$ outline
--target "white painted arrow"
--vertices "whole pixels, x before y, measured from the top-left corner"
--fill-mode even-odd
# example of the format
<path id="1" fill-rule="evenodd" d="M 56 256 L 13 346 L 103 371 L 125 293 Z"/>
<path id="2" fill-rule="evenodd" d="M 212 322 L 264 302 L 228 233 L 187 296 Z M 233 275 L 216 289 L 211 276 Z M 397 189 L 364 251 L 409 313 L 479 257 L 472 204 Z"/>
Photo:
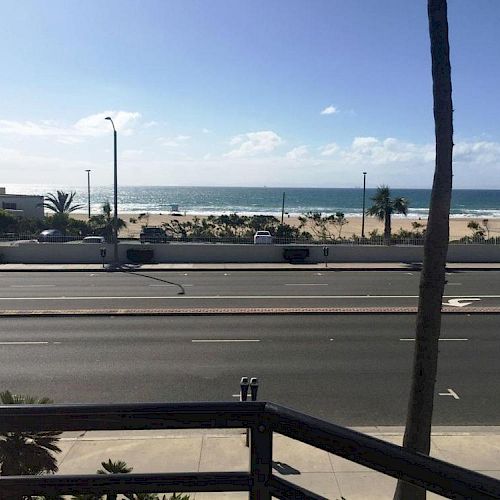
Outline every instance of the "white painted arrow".
<path id="1" fill-rule="evenodd" d="M 482 299 L 478 298 L 458 298 L 456 299 L 449 299 L 448 302 L 443 303 L 443 305 L 447 306 L 458 307 L 464 307 L 473 303 L 473 301 L 479 301 Z"/>
<path id="2" fill-rule="evenodd" d="M 457 393 L 450 388 L 448 388 L 448 391 L 443 393 L 437 393 L 441 396 L 450 396 L 457 400 L 460 399 L 460 398 Z"/>

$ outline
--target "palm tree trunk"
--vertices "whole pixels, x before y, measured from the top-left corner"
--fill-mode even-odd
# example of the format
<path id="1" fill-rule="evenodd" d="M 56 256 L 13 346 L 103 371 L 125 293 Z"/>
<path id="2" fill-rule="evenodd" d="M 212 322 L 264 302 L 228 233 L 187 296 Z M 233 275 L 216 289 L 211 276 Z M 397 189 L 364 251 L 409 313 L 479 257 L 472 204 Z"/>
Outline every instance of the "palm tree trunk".
<path id="1" fill-rule="evenodd" d="M 452 158 L 453 140 L 451 71 L 450 67 L 447 13 L 447 0 L 428 0 L 428 11 L 431 46 L 436 150 L 436 163 L 424 249 L 424 259 L 420 282 L 420 290 L 416 329 L 416 337 L 412 381 L 403 446 L 425 454 L 429 454 L 435 384 L 438 358 L 438 340 L 440 335 L 442 298 L 444 291 L 446 258 L 449 238 L 449 216 L 452 182 Z M 426 491 L 399 480 L 394 500 L 420 500 L 426 497 Z"/>
<path id="2" fill-rule="evenodd" d="M 384 238 L 386 246 L 391 244 L 391 212 L 387 211 L 385 215 L 384 222 Z"/>

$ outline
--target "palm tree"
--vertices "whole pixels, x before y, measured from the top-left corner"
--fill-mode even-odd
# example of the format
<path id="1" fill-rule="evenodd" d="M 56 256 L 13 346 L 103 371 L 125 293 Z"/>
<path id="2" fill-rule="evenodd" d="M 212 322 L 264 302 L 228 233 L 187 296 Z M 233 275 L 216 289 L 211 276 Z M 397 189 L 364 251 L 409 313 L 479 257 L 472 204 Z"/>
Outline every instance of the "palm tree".
<path id="1" fill-rule="evenodd" d="M 108 242 L 113 240 L 114 228 L 114 217 L 113 219 L 110 203 L 107 201 L 102 204 L 102 214 L 93 216 L 89 219 L 89 223 L 92 229 L 94 234 L 99 235 L 104 237 Z M 118 218 L 117 222 L 117 226 L 118 232 L 127 226 L 126 222 L 122 219 Z"/>
<path id="2" fill-rule="evenodd" d="M 428 13 L 431 50 L 436 150 L 435 171 L 431 196 L 428 222 L 425 240 L 423 266 L 420 279 L 420 287 L 412 378 L 403 446 L 411 450 L 428 455 L 430 451 L 430 442 L 434 396 L 438 359 L 438 345 L 441 323 L 441 306 L 445 283 L 445 270 L 449 236 L 449 216 L 452 186 L 453 114 L 451 76 L 449 49 L 447 10 L 447 0 L 428 0 Z M 426 500 L 426 490 L 399 480 L 394 497 L 395 500 Z"/>
<path id="3" fill-rule="evenodd" d="M 53 454 L 61 451 L 57 445 L 61 433 L 53 431 L 37 432 L 24 431 L 22 432 L 6 432 L 0 434 L 0 475 L 4 476 L 17 475 L 38 475 L 44 473 L 54 473 L 58 471 L 57 461 Z M 30 396 L 15 395 L 8 391 L 0 392 L 0 402 L 5 405 L 10 404 L 18 405 L 23 404 L 51 404 L 51 400 L 47 398 L 38 399 Z"/>
<path id="4" fill-rule="evenodd" d="M 408 209 L 408 200 L 401 197 L 395 198 L 391 198 L 390 187 L 383 185 L 378 187 L 375 195 L 371 198 L 374 203 L 367 211 L 367 215 L 374 216 L 384 222 L 384 237 L 386 244 L 390 244 L 391 236 L 391 217 L 393 213 L 397 213 L 407 215 Z"/>
<path id="5" fill-rule="evenodd" d="M 43 204 L 44 207 L 56 213 L 61 213 L 68 214 L 84 207 L 83 205 L 79 204 L 73 204 L 74 197 L 76 194 L 76 192 L 66 193 L 62 191 L 57 191 L 57 194 L 49 193 L 45 196 L 45 201 Z"/>
<path id="6" fill-rule="evenodd" d="M 110 459 L 106 462 L 101 462 L 102 468 L 97 471 L 97 474 L 126 474 L 132 472 L 133 468 L 128 466 L 126 462 L 119 460 L 114 462 Z M 157 494 L 143 493 L 128 493 L 123 495 L 126 500 L 160 500 Z M 72 496 L 74 500 L 100 500 L 104 495 L 100 495 L 85 494 L 83 495 Z M 184 496 L 180 493 L 170 497 L 170 500 L 189 500 L 189 495 Z M 116 500 L 117 496 L 116 494 L 106 494 L 106 500 Z M 164 495 L 161 500 L 168 500 Z"/>

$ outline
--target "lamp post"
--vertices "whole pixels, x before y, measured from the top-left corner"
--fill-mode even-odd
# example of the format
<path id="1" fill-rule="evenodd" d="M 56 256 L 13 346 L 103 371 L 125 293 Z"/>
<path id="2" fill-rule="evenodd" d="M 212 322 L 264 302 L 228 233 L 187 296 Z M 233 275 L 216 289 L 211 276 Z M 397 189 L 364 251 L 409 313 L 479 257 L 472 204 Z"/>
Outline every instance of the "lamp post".
<path id="1" fill-rule="evenodd" d="M 88 196 L 88 217 L 90 220 L 91 214 L 91 204 L 90 185 L 90 174 L 91 170 L 90 169 L 86 169 L 88 170 L 84 170 L 87 172 Z"/>
<path id="2" fill-rule="evenodd" d="M 365 203 L 366 183 L 366 176 L 367 172 L 363 172 L 364 179 L 363 180 L 363 193 L 362 218 L 362 222 L 361 237 L 364 238 L 365 236 Z"/>
<path id="3" fill-rule="evenodd" d="M 111 117 L 106 117 L 105 119 L 110 121 L 112 125 L 113 129 L 114 141 L 114 218 L 113 222 L 114 244 L 114 263 L 118 264 L 119 260 L 118 255 L 118 211 L 117 188 L 117 134 L 115 126 L 113 121 Z"/>
<path id="4" fill-rule="evenodd" d="M 285 192 L 283 192 L 282 199 L 282 204 L 281 221 L 281 225 L 283 228 L 284 222 L 284 217 L 285 199 Z"/>

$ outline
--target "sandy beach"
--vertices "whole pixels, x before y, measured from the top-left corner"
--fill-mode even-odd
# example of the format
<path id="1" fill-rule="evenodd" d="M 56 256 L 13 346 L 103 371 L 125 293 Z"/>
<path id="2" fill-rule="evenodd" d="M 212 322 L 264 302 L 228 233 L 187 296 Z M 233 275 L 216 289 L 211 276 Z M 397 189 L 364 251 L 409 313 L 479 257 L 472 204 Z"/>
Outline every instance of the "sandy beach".
<path id="1" fill-rule="evenodd" d="M 471 220 L 482 223 L 483 219 L 459 218 L 450 218 L 450 239 L 458 239 L 464 236 L 472 236 L 472 231 L 466 227 Z M 141 226 L 145 224 L 145 220 L 132 222 L 137 219 L 138 214 L 134 213 L 118 214 L 127 224 L 127 228 L 121 231 L 120 236 L 138 238 L 141 231 Z M 160 226 L 164 223 L 174 219 L 184 222 L 192 220 L 195 216 L 189 214 L 178 216 L 174 216 L 167 214 L 149 214 L 148 226 Z M 349 237 L 353 235 L 361 235 L 362 217 L 348 217 L 348 223 L 342 228 L 342 236 Z M 425 225 L 427 221 L 423 218 L 421 219 L 398 217 L 393 217 L 392 222 L 392 230 L 394 234 L 401 228 L 408 230 L 412 230 L 412 223 L 416 221 Z M 365 236 L 375 229 L 378 229 L 379 234 L 383 234 L 383 222 L 380 221 L 373 217 L 365 217 Z M 500 236 L 500 219 L 494 219 L 492 218 L 488 220 L 488 226 L 490 230 L 490 237 Z M 294 226 L 299 226 L 300 224 L 298 217 L 285 217 L 285 223 Z M 72 214 L 72 217 L 85 221 L 88 217 L 84 214 Z M 201 218 L 204 216 L 197 216 Z"/>

